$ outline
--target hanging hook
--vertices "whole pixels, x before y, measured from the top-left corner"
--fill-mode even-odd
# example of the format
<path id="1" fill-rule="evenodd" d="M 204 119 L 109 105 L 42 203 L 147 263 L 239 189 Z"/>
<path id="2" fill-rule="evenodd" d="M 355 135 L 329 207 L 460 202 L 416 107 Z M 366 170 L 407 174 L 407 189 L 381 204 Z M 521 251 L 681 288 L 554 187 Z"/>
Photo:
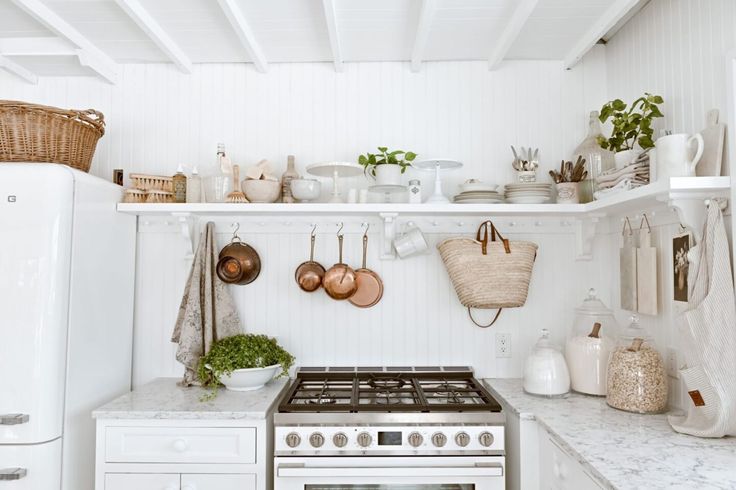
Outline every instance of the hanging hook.
<path id="1" fill-rule="evenodd" d="M 316 236 L 316 233 L 317 225 L 318 224 L 314 223 L 311 232 L 311 236 L 314 237 Z"/>
<path id="2" fill-rule="evenodd" d="M 365 222 L 361 225 L 365 227 L 365 228 L 363 236 L 365 238 L 367 238 L 368 231 L 370 227 L 370 223 L 366 222 Z"/>
<path id="3" fill-rule="evenodd" d="M 629 236 L 633 235 L 633 230 L 629 219 L 628 216 L 626 216 L 624 222 L 622 231 L 622 235 L 625 236 L 626 234 L 626 228 L 628 224 L 629 232 Z"/>
<path id="4" fill-rule="evenodd" d="M 337 236 L 339 237 L 343 236 L 342 233 L 341 233 L 344 227 L 344 226 L 343 222 L 340 222 L 338 226 L 339 226 L 339 228 L 337 232 Z"/>
<path id="5" fill-rule="evenodd" d="M 240 242 L 241 240 L 237 233 L 238 233 L 240 226 L 239 222 L 235 222 L 237 223 L 234 223 L 234 228 L 233 235 L 231 241 L 231 243 Z"/>
<path id="6" fill-rule="evenodd" d="M 643 227 L 644 223 L 646 223 L 647 227 L 649 233 L 651 233 L 651 227 L 646 213 L 644 213 L 642 219 L 640 223 L 640 231 Z"/>

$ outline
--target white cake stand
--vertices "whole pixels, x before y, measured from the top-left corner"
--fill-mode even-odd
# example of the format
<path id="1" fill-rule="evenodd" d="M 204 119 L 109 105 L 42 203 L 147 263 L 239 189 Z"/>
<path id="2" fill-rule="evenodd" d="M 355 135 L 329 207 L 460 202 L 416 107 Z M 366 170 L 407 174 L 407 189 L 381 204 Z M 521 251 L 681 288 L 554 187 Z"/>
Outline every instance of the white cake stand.
<path id="1" fill-rule="evenodd" d="M 449 199 L 443 195 L 442 188 L 441 174 L 440 170 L 447 170 L 460 168 L 464 165 L 459 161 L 439 158 L 437 159 L 431 159 L 418 162 L 413 162 L 412 166 L 421 170 L 425 170 L 427 171 L 434 170 L 435 174 L 434 194 L 428 198 L 426 202 L 431 203 L 449 203 Z"/>
<path id="2" fill-rule="evenodd" d="M 342 177 L 353 177 L 359 175 L 364 171 L 363 167 L 358 164 L 350 162 L 327 162 L 311 164 L 306 168 L 307 172 L 315 176 L 333 178 L 333 191 L 332 198 L 327 202 L 334 203 L 342 203 L 343 201 L 339 192 L 338 179 Z"/>
<path id="3" fill-rule="evenodd" d="M 407 192 L 407 186 L 401 185 L 392 185 L 374 185 L 369 187 L 368 190 L 371 192 L 380 193 L 384 193 L 384 202 L 389 203 L 391 202 L 391 194 Z"/>

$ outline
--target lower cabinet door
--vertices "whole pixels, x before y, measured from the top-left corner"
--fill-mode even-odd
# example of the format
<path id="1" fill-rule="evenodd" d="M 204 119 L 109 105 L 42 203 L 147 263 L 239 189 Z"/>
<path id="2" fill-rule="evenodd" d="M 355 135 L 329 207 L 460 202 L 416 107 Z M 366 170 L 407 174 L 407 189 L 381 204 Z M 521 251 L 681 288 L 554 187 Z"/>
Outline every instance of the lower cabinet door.
<path id="1" fill-rule="evenodd" d="M 181 490 L 256 490 L 256 475 L 252 474 L 181 474 Z"/>
<path id="2" fill-rule="evenodd" d="M 143 474 L 121 473 L 107 473 L 105 476 L 105 490 L 180 490 L 180 474 Z"/>

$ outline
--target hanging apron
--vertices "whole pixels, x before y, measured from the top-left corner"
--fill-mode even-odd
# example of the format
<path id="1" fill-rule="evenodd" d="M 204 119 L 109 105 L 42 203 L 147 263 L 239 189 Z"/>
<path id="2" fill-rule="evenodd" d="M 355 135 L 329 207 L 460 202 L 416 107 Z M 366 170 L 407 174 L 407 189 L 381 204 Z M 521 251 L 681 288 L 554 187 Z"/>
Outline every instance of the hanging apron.
<path id="1" fill-rule="evenodd" d="M 708 215 L 701 242 L 691 251 L 698 256 L 697 265 L 691 267 L 689 307 L 677 320 L 686 367 L 679 371 L 689 396 L 687 416 L 668 416 L 669 421 L 674 430 L 699 437 L 721 437 L 736 434 L 736 310 L 727 237 L 720 208 L 716 203 L 708 207 Z"/>

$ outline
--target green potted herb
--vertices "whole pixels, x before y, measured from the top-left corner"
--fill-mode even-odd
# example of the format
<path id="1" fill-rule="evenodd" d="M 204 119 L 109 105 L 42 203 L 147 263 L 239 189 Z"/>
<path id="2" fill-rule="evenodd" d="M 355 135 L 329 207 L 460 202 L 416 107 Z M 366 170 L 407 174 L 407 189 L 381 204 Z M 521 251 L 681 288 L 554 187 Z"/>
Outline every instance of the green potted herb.
<path id="1" fill-rule="evenodd" d="M 377 185 L 401 185 L 401 176 L 410 165 L 417 155 L 411 151 L 407 152 L 401 150 L 389 151 L 387 147 L 378 147 L 379 154 L 368 153 L 359 156 L 358 163 L 364 167 L 365 173 L 370 175 L 375 178 Z"/>
<path id="2" fill-rule="evenodd" d="M 664 117 L 658 106 L 664 102 L 661 96 L 645 93 L 642 97 L 638 98 L 629 106 L 620 99 L 616 99 L 607 103 L 601 108 L 599 119 L 603 124 L 610 119 L 613 126 L 611 137 L 599 136 L 597 141 L 602 148 L 613 151 L 616 164 L 616 168 L 622 168 L 632 162 L 640 152 L 636 146 L 644 150 L 654 147 L 652 119 Z"/>
<path id="3" fill-rule="evenodd" d="M 294 361 L 294 357 L 280 346 L 275 339 L 265 335 L 247 334 L 240 334 L 215 341 L 207 354 L 200 359 L 198 374 L 200 380 L 204 386 L 211 386 L 215 388 L 221 383 L 225 385 L 228 390 L 239 391 L 250 391 L 259 389 L 276 376 L 288 376 L 288 371 Z"/>

